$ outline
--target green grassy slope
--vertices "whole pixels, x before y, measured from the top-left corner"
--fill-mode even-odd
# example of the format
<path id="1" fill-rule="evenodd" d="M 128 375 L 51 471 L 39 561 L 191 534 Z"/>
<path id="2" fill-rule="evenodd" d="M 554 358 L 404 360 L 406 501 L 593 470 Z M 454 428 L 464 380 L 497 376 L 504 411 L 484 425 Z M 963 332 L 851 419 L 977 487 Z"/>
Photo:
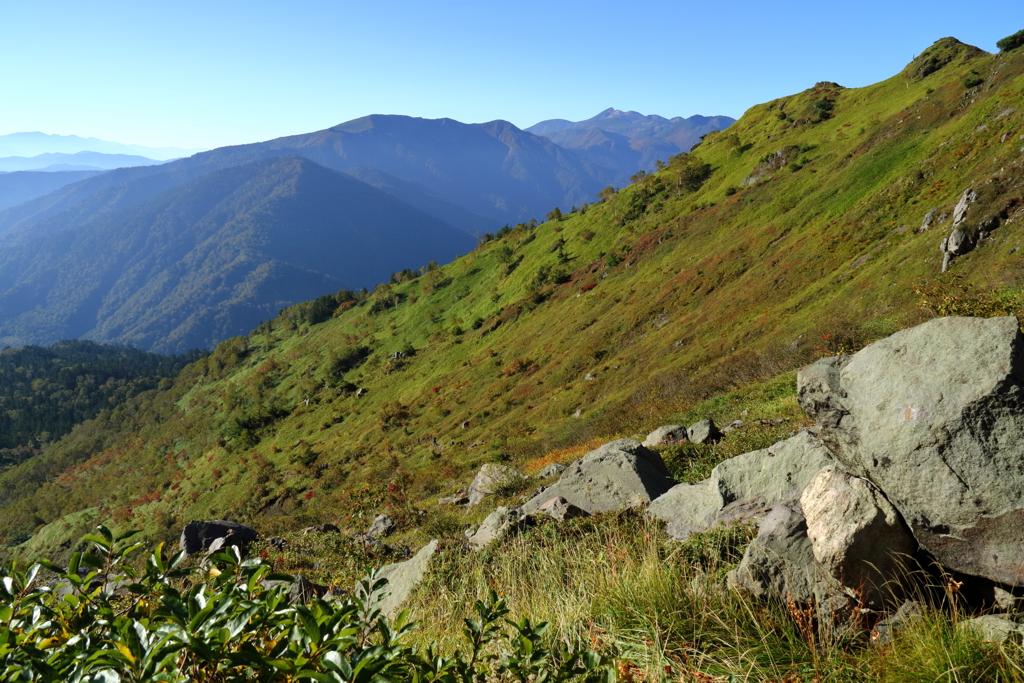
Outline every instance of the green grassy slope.
<path id="1" fill-rule="evenodd" d="M 534 228 L 521 225 L 458 260 L 355 301 L 324 300 L 291 308 L 247 337 L 226 340 L 211 356 L 188 367 L 170 390 L 139 396 L 104 419 L 87 423 L 28 463 L 0 476 L 0 535 L 13 547 L 45 525 L 33 543 L 16 552 L 52 552 L 80 531 L 72 513 L 88 509 L 115 524 L 143 526 L 151 537 L 173 536 L 188 519 L 222 517 L 248 521 L 268 533 L 330 520 L 361 529 L 367 516 L 388 506 L 407 529 L 426 523 L 414 511 L 470 480 L 474 469 L 488 460 L 510 460 L 530 471 L 553 459 L 570 459 L 588 444 L 620 434 L 640 434 L 661 424 L 710 414 L 731 421 L 749 404 L 752 417 L 784 416 L 792 421 L 764 439 L 782 436 L 801 419 L 792 398 L 792 376 L 761 384 L 822 354 L 851 348 L 925 318 L 914 290 L 927 280 L 947 282 L 956 274 L 985 288 L 1015 287 L 1021 270 L 1021 162 L 1024 143 L 1024 50 L 993 56 L 944 38 L 890 80 L 858 90 L 822 83 L 799 94 L 753 107 L 728 131 L 708 136 L 694 152 L 592 206 Z M 1001 226 L 940 279 L 940 241 L 950 232 L 952 207 L 967 186 L 979 192 L 967 224 L 998 215 Z M 920 232 L 923 216 L 935 207 L 947 218 Z M 719 399 L 720 393 L 745 387 L 754 398 Z M 712 168 L 711 178 L 696 188 L 703 162 Z M 337 309 L 332 319 L 312 324 L 323 308 Z"/>

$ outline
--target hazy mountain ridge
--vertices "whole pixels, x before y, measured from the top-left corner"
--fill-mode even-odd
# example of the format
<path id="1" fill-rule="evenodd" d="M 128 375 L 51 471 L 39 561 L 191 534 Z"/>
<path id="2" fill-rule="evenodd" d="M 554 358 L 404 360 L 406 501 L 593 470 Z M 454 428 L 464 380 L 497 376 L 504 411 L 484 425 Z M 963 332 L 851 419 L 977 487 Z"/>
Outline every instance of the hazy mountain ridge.
<path id="1" fill-rule="evenodd" d="M 110 154 L 140 155 L 151 159 L 164 160 L 187 156 L 202 151 L 202 149 L 186 149 L 174 147 L 152 147 L 101 140 L 96 138 L 85 138 L 74 135 L 65 135 L 47 134 L 40 132 L 20 132 L 0 135 L 0 157 L 20 156 L 29 157 L 47 153 L 74 154 L 80 152 L 90 152 Z"/>
<path id="2" fill-rule="evenodd" d="M 679 117 L 667 118 L 656 115 L 644 115 L 634 111 L 625 111 L 609 108 L 590 119 L 574 122 L 563 119 L 553 119 L 540 122 L 524 130 L 549 138 L 561 147 L 578 151 L 608 164 L 647 170 L 653 169 L 655 160 L 667 161 L 670 156 L 687 151 L 704 135 L 714 130 L 723 130 L 736 121 L 730 117 L 695 115 L 687 118 Z"/>
<path id="3" fill-rule="evenodd" d="M 84 151 L 71 154 L 65 153 L 46 153 L 33 156 L 20 156 L 0 157 L 0 172 L 28 171 L 91 170 L 108 170 L 117 168 L 156 165 L 164 162 L 138 155 L 101 153 L 92 151 Z"/>

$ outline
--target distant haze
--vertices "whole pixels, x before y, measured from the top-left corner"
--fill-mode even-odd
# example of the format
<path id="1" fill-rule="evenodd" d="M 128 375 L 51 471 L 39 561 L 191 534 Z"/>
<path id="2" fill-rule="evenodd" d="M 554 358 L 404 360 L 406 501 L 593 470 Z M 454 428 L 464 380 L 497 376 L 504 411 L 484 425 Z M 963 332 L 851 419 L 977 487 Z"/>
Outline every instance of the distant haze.
<path id="1" fill-rule="evenodd" d="M 164 162 L 142 156 L 125 154 L 108 154 L 92 151 L 83 151 L 72 154 L 62 153 L 46 153 L 33 156 L 16 156 L 0 157 L 0 172 L 33 171 L 108 170 L 118 168 L 153 165 Z"/>
<path id="2" fill-rule="evenodd" d="M 101 140 L 94 138 L 84 138 L 74 135 L 58 135 L 39 132 L 20 132 L 0 136 L 0 157 L 33 157 L 41 154 L 52 153 L 72 154 L 85 151 L 112 154 L 137 155 L 154 160 L 166 160 L 190 156 L 205 149 L 185 149 L 173 147 L 158 148 Z"/>

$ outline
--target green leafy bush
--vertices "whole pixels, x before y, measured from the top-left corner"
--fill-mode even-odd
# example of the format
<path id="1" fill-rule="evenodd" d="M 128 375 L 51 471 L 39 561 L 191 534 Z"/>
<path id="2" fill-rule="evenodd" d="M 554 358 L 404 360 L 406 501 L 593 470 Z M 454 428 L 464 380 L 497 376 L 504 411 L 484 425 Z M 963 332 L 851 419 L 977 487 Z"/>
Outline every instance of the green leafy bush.
<path id="1" fill-rule="evenodd" d="M 288 591 L 296 585 L 294 577 L 272 573 L 269 565 L 260 559 L 243 560 L 235 548 L 211 556 L 205 564 L 187 569 L 183 552 L 166 561 L 160 544 L 140 570 L 130 562 L 142 545 L 130 541 L 135 531 L 116 537 L 102 525 L 96 535 L 85 536 L 91 551 L 74 553 L 67 568 L 40 562 L 23 571 L 15 565 L 0 570 L 0 679 L 12 683 L 26 681 L 85 683 L 219 681 L 321 681 L 329 683 L 413 682 L 478 683 L 489 680 L 615 683 L 611 659 L 589 648 L 571 649 L 546 639 L 547 624 L 505 620 L 509 608 L 494 592 L 474 604 L 474 618 L 465 619 L 462 631 L 467 646 L 445 657 L 432 645 L 420 651 L 404 642 L 415 627 L 402 612 L 393 623 L 377 608 L 387 582 L 371 574 L 344 600 L 307 599 L 306 604 L 290 603 Z M 56 573 L 59 590 L 52 590 L 43 579 L 46 570 Z"/>

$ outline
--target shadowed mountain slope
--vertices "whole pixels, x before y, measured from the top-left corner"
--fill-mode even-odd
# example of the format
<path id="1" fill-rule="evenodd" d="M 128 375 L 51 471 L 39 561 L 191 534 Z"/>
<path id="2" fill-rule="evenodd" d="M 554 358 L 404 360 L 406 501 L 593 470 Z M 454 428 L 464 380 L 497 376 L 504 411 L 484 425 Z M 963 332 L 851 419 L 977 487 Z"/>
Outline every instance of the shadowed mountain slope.
<path id="1" fill-rule="evenodd" d="M 77 206 L 0 239 L 0 344 L 37 343 L 73 337 L 129 344 L 161 352 L 180 352 L 193 347 L 209 347 L 220 340 L 246 331 L 286 306 L 343 287 L 359 289 L 387 278 L 389 273 L 472 249 L 473 238 L 363 183 L 300 158 L 284 157 L 228 168 L 160 192 L 159 175 L 105 190 L 108 210 L 92 212 L 82 219 Z M 151 194 L 150 198 L 119 207 L 117 194 Z"/>

